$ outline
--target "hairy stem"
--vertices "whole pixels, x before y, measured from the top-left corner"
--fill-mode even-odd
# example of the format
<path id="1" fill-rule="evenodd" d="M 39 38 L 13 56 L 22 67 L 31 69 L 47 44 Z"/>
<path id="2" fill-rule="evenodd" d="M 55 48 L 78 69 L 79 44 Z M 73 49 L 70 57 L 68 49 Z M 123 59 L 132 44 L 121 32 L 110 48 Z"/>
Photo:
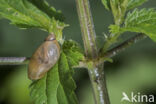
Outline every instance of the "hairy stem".
<path id="1" fill-rule="evenodd" d="M 90 8 L 89 1 L 87 0 L 76 0 L 78 14 L 81 28 L 82 36 L 84 44 L 85 52 L 87 58 L 92 60 L 92 61 L 98 57 L 98 53 L 96 43 L 95 41 L 96 35 L 93 22 L 91 13 Z M 92 68 L 88 68 L 88 71 L 92 85 L 94 95 L 94 99 L 96 104 L 110 104 L 106 86 L 106 81 L 104 75 L 103 64 L 99 64 L 97 65 L 93 65 L 93 67 Z"/>
<path id="2" fill-rule="evenodd" d="M 138 42 L 138 41 L 143 39 L 147 37 L 147 36 L 141 33 L 129 39 L 117 46 L 103 54 L 102 56 L 107 57 L 112 57 L 116 55 L 118 53 L 122 51 L 129 46 L 130 46 L 135 43 Z"/>
<path id="3" fill-rule="evenodd" d="M 91 15 L 89 1 L 87 0 L 76 0 L 78 15 L 79 15 L 79 19 L 81 27 L 82 36 L 84 44 L 86 56 L 89 58 L 96 58 L 97 56 L 97 49 L 95 39 L 96 36 L 93 23 Z"/>
<path id="4" fill-rule="evenodd" d="M 104 63 L 103 65 L 103 63 L 90 69 L 88 69 L 89 71 L 88 70 L 90 78 L 93 90 L 95 102 L 95 104 L 110 104 L 108 93 L 106 83 L 105 74 L 103 68 Z"/>
<path id="5" fill-rule="evenodd" d="M 28 64 L 29 58 L 23 57 L 0 57 L 0 65 L 21 65 Z"/>

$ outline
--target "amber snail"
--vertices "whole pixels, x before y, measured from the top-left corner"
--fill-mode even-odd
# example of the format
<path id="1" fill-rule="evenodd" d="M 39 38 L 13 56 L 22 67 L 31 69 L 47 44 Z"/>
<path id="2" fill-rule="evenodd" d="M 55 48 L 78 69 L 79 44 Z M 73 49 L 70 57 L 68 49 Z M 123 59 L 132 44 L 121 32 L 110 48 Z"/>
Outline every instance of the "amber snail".
<path id="1" fill-rule="evenodd" d="M 50 68 L 51 68 L 55 65 L 58 60 L 60 56 L 60 47 L 58 42 L 55 38 L 55 36 L 56 35 L 52 34 L 50 35 L 45 39 L 44 43 L 42 43 L 32 56 L 29 63 L 28 70 L 28 75 L 29 79 L 34 80 L 40 79 L 44 76 L 46 72 L 50 70 Z"/>

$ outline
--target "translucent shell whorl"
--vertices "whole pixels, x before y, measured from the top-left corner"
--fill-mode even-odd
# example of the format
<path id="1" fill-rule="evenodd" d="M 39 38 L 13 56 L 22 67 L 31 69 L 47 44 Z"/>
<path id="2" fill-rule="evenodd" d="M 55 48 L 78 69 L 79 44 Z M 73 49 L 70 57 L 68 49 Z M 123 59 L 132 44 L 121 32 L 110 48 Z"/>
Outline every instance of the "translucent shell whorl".
<path id="1" fill-rule="evenodd" d="M 28 70 L 28 75 L 29 79 L 34 80 L 36 80 L 42 78 L 46 73 L 48 71 L 55 65 L 58 60 L 60 56 L 60 48 L 59 44 L 56 39 L 55 41 L 55 36 L 53 34 L 49 35 L 45 40 L 44 43 L 42 43 L 32 56 L 29 63 Z"/>

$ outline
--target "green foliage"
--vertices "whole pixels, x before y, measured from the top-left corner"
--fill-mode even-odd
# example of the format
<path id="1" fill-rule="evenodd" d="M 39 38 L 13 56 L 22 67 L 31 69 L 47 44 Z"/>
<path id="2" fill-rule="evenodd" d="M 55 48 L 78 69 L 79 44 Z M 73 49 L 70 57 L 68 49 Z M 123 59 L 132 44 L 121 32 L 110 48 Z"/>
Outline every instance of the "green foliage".
<path id="1" fill-rule="evenodd" d="M 115 24 L 119 25 L 122 24 L 122 23 L 124 19 L 125 14 L 127 9 L 128 3 L 129 0 L 110 0 L 110 4 L 111 4 L 112 11 L 114 18 Z"/>
<path id="2" fill-rule="evenodd" d="M 56 65 L 41 79 L 33 82 L 30 87 L 31 97 L 33 104 L 77 104 L 78 102 L 74 91 L 76 87 L 75 83 L 72 77 L 74 73 L 73 66 L 78 66 L 79 62 L 84 60 L 84 57 L 77 43 L 73 41 L 65 41 L 61 48 L 61 53 L 60 58 Z M 39 0 L 41 1 L 35 0 L 0 0 L 0 18 L 5 18 L 11 21 L 11 23 L 21 28 L 39 28 L 46 31 L 50 33 L 53 32 L 56 36 L 57 40 L 62 39 L 62 32 L 63 28 L 68 25 L 63 24 L 64 18 L 60 11 L 56 11 L 56 9 L 48 5 L 48 3 L 44 0 Z M 140 10 L 136 9 L 131 13 L 129 12 L 125 20 L 126 11 L 134 8 L 142 4 L 148 0 L 102 0 L 103 4 L 107 10 L 112 10 L 113 15 L 114 19 L 116 25 L 111 25 L 110 30 L 111 34 L 106 43 L 104 50 L 108 51 L 107 50 L 112 44 L 116 42 L 117 39 L 120 34 L 127 31 L 134 32 L 144 33 L 156 42 L 156 11 L 153 9 L 144 9 Z M 87 63 L 89 69 L 90 68 L 93 67 L 93 63 L 92 60 Z M 106 60 L 112 61 L 108 58 L 102 60 Z M 123 27 L 119 26 L 124 23 Z"/>
<path id="3" fill-rule="evenodd" d="M 153 9 L 144 9 L 140 10 L 136 9 L 131 13 L 128 13 L 128 14 L 125 21 L 124 26 L 120 28 L 119 26 L 115 25 L 110 26 L 111 30 L 109 30 L 113 33 L 120 33 L 128 31 L 133 32 L 143 33 L 148 36 L 153 40 L 156 41 L 156 11 Z"/>
<path id="4" fill-rule="evenodd" d="M 129 10 L 141 5 L 149 0 L 129 0 L 127 10 Z"/>
<path id="5" fill-rule="evenodd" d="M 45 77 L 37 81 L 33 82 L 34 83 L 30 86 L 31 90 L 31 97 L 34 102 L 34 104 L 77 104 L 78 102 L 75 94 L 74 91 L 76 87 L 75 83 L 72 77 L 73 73 L 72 65 L 73 66 L 78 65 L 80 60 L 83 60 L 83 56 L 81 52 L 79 51 L 80 49 L 76 43 L 72 41 L 65 41 L 62 47 L 62 51 L 58 63 L 49 71 Z"/>
<path id="6" fill-rule="evenodd" d="M 78 65 L 80 60 L 84 60 L 84 56 L 83 56 L 81 51 L 82 51 L 79 47 L 77 43 L 71 40 L 67 41 L 65 41 L 63 47 L 62 46 L 63 50 L 63 51 L 67 56 L 67 58 L 69 62 L 69 65 L 70 67 Z"/>
<path id="7" fill-rule="evenodd" d="M 125 27 L 121 30 L 124 31 L 139 32 L 144 33 L 149 36 L 149 37 L 155 41 L 156 41 L 156 11 L 153 9 L 143 9 L 141 10 L 135 9 L 133 12 L 128 14 L 126 19 L 125 22 Z"/>
<path id="8" fill-rule="evenodd" d="M 111 9 L 110 4 L 110 0 L 102 0 L 102 2 L 106 9 L 109 10 Z"/>
<path id="9" fill-rule="evenodd" d="M 11 21 L 11 24 L 13 24 L 21 28 L 31 28 L 33 27 L 42 29 L 49 32 L 49 33 L 58 30 L 56 29 L 60 30 L 60 29 L 62 30 L 65 25 L 64 23 L 60 22 L 62 19 L 62 15 L 53 8 L 48 5 L 45 1 L 46 0 L 40 0 L 40 2 L 38 2 L 35 0 L 0 0 L 0 16 L 7 19 Z"/>
<path id="10" fill-rule="evenodd" d="M 123 23 L 126 11 L 134 8 L 141 5 L 148 0 L 102 0 L 102 2 L 106 9 L 109 10 L 111 9 L 114 17 L 115 24 L 118 25 L 119 25 Z"/>
<path id="11" fill-rule="evenodd" d="M 33 82 L 31 86 L 30 85 L 31 89 L 31 94 L 30 92 L 31 97 L 34 102 L 34 104 L 43 104 L 47 102 L 46 89 L 46 76 L 42 79 L 41 79 L 38 81 Z M 52 68 L 55 69 L 55 68 L 56 67 Z"/>
<path id="12" fill-rule="evenodd" d="M 146 24 L 156 25 L 156 11 L 153 9 L 144 9 L 140 10 L 136 9 L 131 13 L 129 12 L 125 20 L 125 27 L 130 27 L 135 25 Z"/>
<path id="13" fill-rule="evenodd" d="M 38 0 L 27 0 L 29 1 L 39 9 L 48 15 L 50 18 L 55 17 L 55 19 L 60 21 L 64 21 L 65 18 L 64 17 L 61 12 L 62 11 L 55 11 L 57 10 L 53 7 L 49 6 L 49 4 L 44 0 L 40 0 L 38 3 Z"/>
<path id="14" fill-rule="evenodd" d="M 78 102 L 75 94 L 74 91 L 76 87 L 75 83 L 72 77 L 72 76 L 74 72 L 71 67 L 78 65 L 80 60 L 83 60 L 83 55 L 80 51 L 80 49 L 76 43 L 72 41 L 65 41 L 62 47 L 60 58 L 56 65 L 45 75 L 45 77 L 37 81 L 34 81 L 30 87 L 31 91 L 31 97 L 34 104 L 77 104 Z M 56 36 L 57 40 L 62 39 L 62 30 L 66 25 L 62 22 L 64 18 L 61 13 L 62 12 L 56 11 L 52 6 L 51 8 L 45 0 L 40 0 L 40 2 L 37 0 L 0 0 L 0 16 L 7 19 L 11 21 L 11 24 L 13 24 L 21 28 L 31 28 L 33 27 L 42 29 L 50 33 L 53 32 Z"/>
<path id="15" fill-rule="evenodd" d="M 109 28 L 110 30 L 109 31 L 114 34 L 120 33 L 121 31 L 120 30 L 120 26 L 116 25 L 110 25 Z"/>
<path id="16" fill-rule="evenodd" d="M 139 6 L 148 1 L 149 0 L 102 0 L 102 2 L 106 9 L 109 10 L 111 9 L 110 2 L 114 3 L 115 5 L 113 6 L 118 6 L 118 8 L 121 6 L 125 5 L 127 10 L 129 10 Z M 125 4 L 126 2 L 126 6 Z M 120 5 L 119 6 L 119 4 L 120 4 Z"/>

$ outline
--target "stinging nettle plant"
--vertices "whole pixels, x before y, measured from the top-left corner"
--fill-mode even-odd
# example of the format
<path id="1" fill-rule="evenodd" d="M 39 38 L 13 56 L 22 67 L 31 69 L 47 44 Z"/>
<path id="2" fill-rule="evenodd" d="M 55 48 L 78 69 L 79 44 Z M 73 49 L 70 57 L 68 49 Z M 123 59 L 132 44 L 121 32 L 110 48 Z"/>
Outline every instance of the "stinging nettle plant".
<path id="1" fill-rule="evenodd" d="M 119 52 L 123 50 L 127 47 L 139 40 L 149 37 L 156 42 L 156 13 L 155 8 L 145 9 L 134 9 L 147 1 L 148 0 L 102 0 L 103 5 L 108 11 L 112 12 L 114 19 L 114 24 L 109 25 L 109 34 L 105 34 L 105 42 L 102 47 L 97 47 L 96 42 L 96 35 L 92 19 L 92 15 L 90 9 L 89 0 L 76 0 L 77 11 L 78 13 L 82 35 L 82 39 L 84 44 L 84 50 L 82 50 L 76 42 L 72 40 L 64 40 L 62 34 L 63 29 L 69 25 L 64 22 L 64 17 L 61 12 L 52 7 L 44 0 L 0 0 L 0 17 L 8 19 L 12 24 L 24 29 L 31 28 L 36 28 L 41 29 L 45 31 L 49 34 L 54 34 L 56 39 L 59 43 L 60 47 L 60 55 L 59 59 L 55 65 L 44 75 L 44 77 L 38 80 L 32 81 L 32 84 L 30 86 L 30 94 L 33 104 L 78 104 L 78 101 L 74 92 L 76 86 L 72 76 L 74 72 L 74 68 L 86 68 L 90 77 L 91 82 L 94 96 L 95 104 L 110 104 L 106 83 L 104 68 L 104 62 L 107 61 L 113 62 L 112 61 L 111 57 L 115 56 Z M 0 65 L 15 64 L 28 64 L 30 58 L 20 57 L 0 57 Z M 139 34 L 131 38 L 114 47 L 111 45 L 117 44 L 122 34 L 127 31 L 130 32 L 135 32 Z"/>

